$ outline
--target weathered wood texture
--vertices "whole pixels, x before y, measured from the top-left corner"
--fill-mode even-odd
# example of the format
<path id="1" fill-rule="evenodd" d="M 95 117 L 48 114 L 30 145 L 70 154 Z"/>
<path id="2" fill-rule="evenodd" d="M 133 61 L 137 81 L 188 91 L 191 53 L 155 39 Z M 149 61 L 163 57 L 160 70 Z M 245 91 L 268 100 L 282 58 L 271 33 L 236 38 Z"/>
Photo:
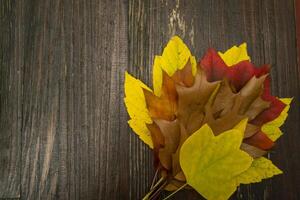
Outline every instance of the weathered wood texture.
<path id="1" fill-rule="evenodd" d="M 20 44 L 22 35 L 20 31 L 22 18 L 21 20 L 17 14 L 15 1 L 0 1 L 0 79 L 0 198 L 20 197 L 20 172 L 21 140 L 21 109 L 22 78 L 21 80 L 23 65 L 22 67 L 21 42 Z"/>
<path id="2" fill-rule="evenodd" d="M 120 199 L 121 195 L 127 195 L 126 185 L 129 185 L 129 154 L 128 150 L 126 118 L 122 100 L 122 82 L 124 71 L 127 65 L 127 3 L 123 1 L 79 1 L 67 2 L 56 0 L 48 0 L 44 1 L 25 1 L 22 6 L 25 20 L 24 38 L 25 43 L 23 85 L 22 135 L 21 198 L 28 199 L 108 199 Z"/>
<path id="3" fill-rule="evenodd" d="M 151 86 L 151 68 L 155 54 L 160 54 L 163 47 L 171 36 L 176 34 L 182 37 L 199 60 L 209 46 L 222 50 L 246 40 L 253 62 L 257 64 L 271 63 L 273 67 L 272 72 L 273 94 L 283 97 L 294 97 L 294 101 L 286 124 L 283 129 L 286 134 L 280 139 L 270 157 L 285 173 L 272 179 L 249 186 L 242 186 L 232 199 L 300 199 L 300 146 L 299 125 L 300 71 L 297 63 L 295 14 L 293 1 L 249 0 L 214 1 L 206 0 L 178 1 L 168 0 L 115 0 L 68 1 L 52 0 L 0 0 L 1 25 L 0 30 L 0 92 L 0 198 L 45 199 L 139 199 L 146 193 L 154 173 L 151 151 L 135 136 L 126 123 L 128 117 L 123 104 L 123 85 L 125 69 Z M 174 199 L 197 199 L 201 197 L 195 192 L 183 191 L 178 193 Z"/>

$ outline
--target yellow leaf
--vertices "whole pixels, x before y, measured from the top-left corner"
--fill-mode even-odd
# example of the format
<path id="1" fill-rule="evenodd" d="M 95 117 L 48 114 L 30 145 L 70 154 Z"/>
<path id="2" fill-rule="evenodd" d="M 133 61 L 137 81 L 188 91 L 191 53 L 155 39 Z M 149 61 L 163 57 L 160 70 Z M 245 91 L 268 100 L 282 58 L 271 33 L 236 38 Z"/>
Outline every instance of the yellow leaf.
<path id="1" fill-rule="evenodd" d="M 146 124 L 151 124 L 152 120 L 147 109 L 145 98 L 143 91 L 143 88 L 147 90 L 152 91 L 147 86 L 140 81 L 141 80 L 136 79 L 126 72 L 125 77 L 125 97 L 124 99 L 127 110 L 131 119 L 128 122 L 130 126 L 139 137 L 144 142 L 151 148 L 153 148 L 153 145 L 151 137 L 150 131 L 147 129 Z"/>
<path id="2" fill-rule="evenodd" d="M 204 125 L 187 139 L 182 146 L 180 153 L 180 165 L 186 177 L 187 183 L 191 186 L 207 199 L 212 200 L 219 200 L 228 199 L 236 189 L 237 186 L 235 177 L 249 168 L 253 159 L 245 152 L 239 149 L 243 138 L 243 133 L 238 129 L 234 129 L 224 132 L 217 136 L 214 135 L 211 129 L 208 125 Z M 238 127 L 239 128 L 243 129 L 244 119 Z"/>
<path id="3" fill-rule="evenodd" d="M 193 55 L 192 57 L 191 55 L 190 60 L 192 67 L 192 73 L 195 77 L 197 70 L 197 62 L 195 57 Z"/>
<path id="4" fill-rule="evenodd" d="M 283 110 L 277 118 L 263 125 L 261 129 L 272 141 L 276 141 L 282 134 L 281 130 L 278 128 L 282 126 L 288 115 L 288 111 L 290 107 L 290 104 L 292 100 L 292 98 L 281 98 L 280 100 L 285 104 L 286 104 L 285 108 Z"/>
<path id="5" fill-rule="evenodd" d="M 154 61 L 153 70 L 153 83 L 154 93 L 157 97 L 161 95 L 162 80 L 162 70 L 166 72 L 169 76 L 171 76 L 178 70 L 183 69 L 189 59 L 191 63 L 192 67 L 192 72 L 194 76 L 196 75 L 197 67 L 197 65 L 196 60 L 194 56 L 192 56 L 190 51 L 184 42 L 177 36 L 173 36 L 175 37 L 172 37 L 163 51 L 162 56 L 156 56 Z"/>
<path id="6" fill-rule="evenodd" d="M 218 53 L 222 59 L 226 64 L 229 67 L 234 65 L 242 61 L 249 60 L 250 60 L 250 57 L 248 56 L 247 49 L 247 45 L 248 44 L 244 43 L 239 46 L 240 47 L 234 46 L 232 47 L 225 52 L 226 53 L 218 52 Z"/>
<path id="7" fill-rule="evenodd" d="M 262 157 L 259 158 L 256 159 L 255 158 L 250 167 L 250 168 L 236 177 L 237 182 L 238 186 L 240 184 L 248 184 L 252 183 L 261 182 L 263 178 L 264 179 L 270 178 L 274 176 L 282 173 L 282 171 L 275 166 L 271 161 L 266 158 Z"/>
<path id="8" fill-rule="evenodd" d="M 242 133 L 243 133 L 243 138 L 244 136 L 244 132 L 245 132 L 248 121 L 248 118 L 246 118 L 242 120 L 236 125 L 235 126 L 233 129 L 237 129 L 238 130 Z"/>
<path id="9" fill-rule="evenodd" d="M 159 97 L 161 96 L 161 92 L 163 76 L 161 64 L 161 56 L 155 56 L 153 68 L 153 84 L 154 94 Z"/>

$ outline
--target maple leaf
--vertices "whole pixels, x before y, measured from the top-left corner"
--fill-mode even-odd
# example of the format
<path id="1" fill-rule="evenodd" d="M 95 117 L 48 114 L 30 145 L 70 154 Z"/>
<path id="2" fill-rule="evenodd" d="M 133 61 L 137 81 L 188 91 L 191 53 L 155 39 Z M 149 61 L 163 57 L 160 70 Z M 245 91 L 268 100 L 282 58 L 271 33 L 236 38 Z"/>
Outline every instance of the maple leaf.
<path id="1" fill-rule="evenodd" d="M 155 58 L 153 68 L 153 82 L 154 94 L 159 97 L 161 94 L 163 71 L 167 73 L 170 77 L 174 75 L 177 71 L 182 69 L 185 68 L 186 64 L 189 60 L 192 73 L 194 76 L 196 73 L 196 61 L 195 57 L 191 55 L 191 53 L 187 47 L 179 37 L 175 36 L 171 38 L 171 39 L 168 43 L 163 52 L 162 56 L 155 56 Z"/>
<path id="2" fill-rule="evenodd" d="M 280 101 L 284 103 L 286 105 L 284 109 L 277 118 L 269 122 L 264 124 L 261 129 L 272 141 L 276 141 L 282 134 L 281 130 L 278 128 L 282 126 L 288 115 L 288 111 L 290 107 L 290 103 L 292 102 L 292 98 L 281 98 Z"/>
<path id="3" fill-rule="evenodd" d="M 237 185 L 242 184 L 247 184 L 254 183 L 262 181 L 262 179 L 270 178 L 274 176 L 282 173 L 282 171 L 275 166 L 271 161 L 266 158 L 262 157 L 255 159 L 254 160 L 251 165 L 248 169 L 237 176 L 236 176 L 235 180 L 236 178 Z"/>
<path id="4" fill-rule="evenodd" d="M 287 117 L 287 113 L 291 99 L 279 99 L 271 95 L 270 88 L 269 65 L 264 65 L 258 68 L 251 63 L 246 47 L 246 43 L 239 46 L 234 46 L 224 53 L 218 52 L 210 48 L 198 64 L 185 44 L 179 37 L 174 36 L 165 47 L 161 56 L 155 56 L 153 68 L 153 91 L 144 84 L 127 73 L 125 77 L 125 96 L 124 100 L 130 117 L 129 124 L 134 131 L 154 152 L 154 163 L 161 177 L 145 197 L 147 199 L 153 199 L 162 188 L 170 191 L 192 187 L 209 199 L 226 199 L 233 193 L 238 185 L 242 183 L 253 182 L 279 174 L 277 168 L 262 158 L 273 146 L 276 139 L 282 134 L 279 128 Z M 262 172 L 268 169 L 273 170 L 273 174 Z"/>
<path id="5" fill-rule="evenodd" d="M 154 94 L 150 91 L 146 89 L 144 89 L 144 93 L 147 106 L 149 113 L 152 118 L 169 120 L 170 121 L 175 119 L 176 117 L 175 115 L 177 111 L 177 95 L 174 81 L 165 73 L 163 73 L 163 85 L 161 91 L 161 96 L 159 97 Z"/>
<path id="6" fill-rule="evenodd" d="M 248 56 L 247 49 L 247 44 L 245 43 L 242 44 L 238 46 L 240 47 L 234 46 L 229 49 L 224 53 L 220 52 L 218 52 L 219 55 L 226 64 L 229 68 L 230 67 L 242 61 L 250 61 L 250 57 Z"/>
<path id="7" fill-rule="evenodd" d="M 253 159 L 246 153 L 239 149 L 243 138 L 243 130 L 236 129 L 232 129 L 215 136 L 208 125 L 201 126 L 202 127 L 186 140 L 181 149 L 180 156 L 180 163 L 188 184 L 192 186 L 196 190 L 207 199 L 220 199 L 228 199 L 235 190 L 237 186 L 235 177 L 248 169 L 251 165 Z"/>
<path id="8" fill-rule="evenodd" d="M 148 112 L 148 111 L 145 100 L 143 89 L 150 91 L 152 90 L 149 88 L 144 84 L 130 75 L 126 72 L 125 77 L 125 96 L 124 101 L 127 108 L 128 113 L 131 118 L 128 122 L 130 126 L 139 137 L 144 142 L 151 148 L 153 148 L 153 144 L 150 131 L 148 129 L 146 124 L 151 124 L 152 120 Z"/>
<path id="9" fill-rule="evenodd" d="M 212 81 L 211 82 L 227 78 L 234 87 L 238 92 L 253 76 L 259 77 L 263 75 L 268 74 L 270 69 L 269 65 L 264 65 L 260 67 L 257 67 L 247 60 L 243 60 L 229 67 L 225 63 L 217 52 L 213 49 L 208 49 L 206 53 L 200 61 L 200 64 L 206 73 L 208 81 Z M 282 111 L 286 105 L 270 94 L 270 79 L 271 78 L 267 77 L 264 83 L 264 88 L 262 96 L 262 99 L 271 103 L 270 107 L 263 112 L 252 121 L 254 124 L 261 125 L 276 118 Z"/>
<path id="10" fill-rule="evenodd" d="M 214 49 L 210 48 L 202 58 L 199 63 L 202 67 L 206 73 L 208 81 L 214 81 L 221 80 L 226 77 L 230 82 L 236 89 L 236 90 L 240 90 L 253 76 L 259 77 L 263 75 L 268 74 L 270 69 L 269 65 L 264 65 L 260 67 L 257 67 L 247 60 L 243 60 L 229 67 L 225 63 L 220 56 Z"/>

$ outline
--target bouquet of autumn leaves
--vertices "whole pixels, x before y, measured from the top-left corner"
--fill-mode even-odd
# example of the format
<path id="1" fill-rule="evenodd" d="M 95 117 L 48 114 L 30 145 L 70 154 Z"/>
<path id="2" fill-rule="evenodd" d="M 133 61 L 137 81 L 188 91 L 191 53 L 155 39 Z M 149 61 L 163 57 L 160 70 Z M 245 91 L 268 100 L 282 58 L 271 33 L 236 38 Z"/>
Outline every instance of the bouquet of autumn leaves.
<path id="1" fill-rule="evenodd" d="M 153 71 L 153 91 L 139 80 L 126 73 L 125 78 L 125 103 L 131 119 L 128 122 L 130 126 L 143 142 L 153 149 L 155 166 L 157 170 L 155 178 L 159 180 L 152 184 L 149 192 L 143 199 L 155 199 L 162 190 L 174 191 L 170 196 L 182 189 L 194 189 L 207 199 L 214 200 L 228 199 L 234 192 L 240 184 L 246 184 L 255 183 L 283 172 L 264 156 L 273 147 L 274 143 L 282 134 L 280 127 L 286 118 L 291 98 L 276 98 L 270 94 L 269 64 L 260 67 L 256 67 L 250 62 L 245 43 L 231 48 L 224 53 L 217 52 L 213 49 L 209 49 L 201 60 L 197 63 L 195 58 L 180 38 L 175 35 L 164 49 L 162 56 L 155 56 Z"/>

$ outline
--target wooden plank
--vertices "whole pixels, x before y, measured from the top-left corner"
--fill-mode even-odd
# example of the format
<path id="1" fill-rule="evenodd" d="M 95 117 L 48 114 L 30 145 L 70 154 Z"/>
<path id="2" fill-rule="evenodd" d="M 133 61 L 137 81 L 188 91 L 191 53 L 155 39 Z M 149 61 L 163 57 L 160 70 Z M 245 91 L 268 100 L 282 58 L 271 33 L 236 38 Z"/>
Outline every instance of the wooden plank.
<path id="1" fill-rule="evenodd" d="M 295 9 L 295 13 L 296 27 L 296 34 L 297 42 L 298 58 L 298 66 L 299 68 L 300 58 L 300 1 L 298 0 L 294 0 Z M 299 69 L 298 71 L 300 71 Z"/>
<path id="2" fill-rule="evenodd" d="M 299 134 L 300 129 L 298 121 L 300 116 L 299 109 L 299 70 L 296 61 L 294 5 L 292 0 L 284 1 L 267 1 L 259 0 L 241 1 L 237 0 L 227 1 L 218 0 L 210 1 L 199 0 L 187 1 L 156 0 L 152 1 L 133 0 L 129 2 L 129 72 L 149 84 L 151 79 L 151 70 L 154 56 L 161 53 L 163 47 L 172 35 L 176 34 L 183 38 L 198 59 L 202 56 L 207 48 L 212 47 L 222 51 L 234 45 L 246 41 L 253 62 L 258 65 L 266 63 L 272 64 L 272 93 L 281 97 L 295 97 L 288 120 L 283 129 L 286 134 L 279 141 L 274 151 L 270 154 L 271 158 L 285 173 L 272 179 L 248 186 L 243 186 L 234 194 L 233 199 L 299 199 L 299 188 L 300 176 L 299 171 L 300 163 L 298 158 L 300 150 L 297 142 L 300 138 Z M 149 181 L 154 173 L 150 156 L 151 152 L 136 138 L 131 138 L 131 148 L 135 150 L 131 152 L 131 156 L 141 164 L 135 169 L 135 176 L 131 179 L 135 189 L 130 191 L 133 199 L 137 199 L 147 192 L 150 183 Z M 198 199 L 199 195 L 194 192 L 182 191 L 173 199 Z"/>
<path id="3" fill-rule="evenodd" d="M 294 12 L 294 1 L 262 1 L 261 9 L 262 11 L 262 19 L 263 49 L 264 62 L 272 64 L 272 71 L 271 75 L 272 79 L 272 93 L 280 97 L 294 97 L 293 103 L 290 110 L 288 119 L 283 127 L 283 132 L 285 133 L 281 139 L 279 139 L 274 151 L 270 153 L 270 157 L 276 165 L 284 171 L 284 174 L 270 180 L 265 181 L 266 185 L 266 188 L 264 192 L 264 198 L 271 199 L 299 199 L 300 197 L 298 191 L 300 188 L 300 176 L 299 171 L 300 163 L 297 158 L 300 156 L 300 147 L 297 143 L 299 137 L 300 126 L 298 122 L 300 118 L 299 106 L 300 88 L 300 79 L 299 66 L 297 62 L 296 36 Z"/>
<path id="4" fill-rule="evenodd" d="M 2 200 L 19 200 L 21 198 L 0 198 Z"/>
<path id="5" fill-rule="evenodd" d="M 22 72 L 23 68 L 21 59 L 19 59 L 22 53 L 22 48 L 20 31 L 21 27 L 21 19 L 17 16 L 18 8 L 15 7 L 16 1 L 2 0 L 0 2 L 0 84 L 0 198 L 18 198 L 20 195 L 20 174 L 21 136 L 21 99 L 22 77 Z"/>
<path id="6" fill-rule="evenodd" d="M 61 1 L 57 0 L 33 1 L 24 1 L 23 9 L 25 14 L 25 34 L 26 52 L 24 58 L 24 80 L 22 152 L 22 185 L 21 195 L 22 199 L 128 199 L 129 175 L 128 135 L 125 110 L 123 104 L 123 76 L 127 63 L 127 7 L 126 1 L 96 1 Z"/>

